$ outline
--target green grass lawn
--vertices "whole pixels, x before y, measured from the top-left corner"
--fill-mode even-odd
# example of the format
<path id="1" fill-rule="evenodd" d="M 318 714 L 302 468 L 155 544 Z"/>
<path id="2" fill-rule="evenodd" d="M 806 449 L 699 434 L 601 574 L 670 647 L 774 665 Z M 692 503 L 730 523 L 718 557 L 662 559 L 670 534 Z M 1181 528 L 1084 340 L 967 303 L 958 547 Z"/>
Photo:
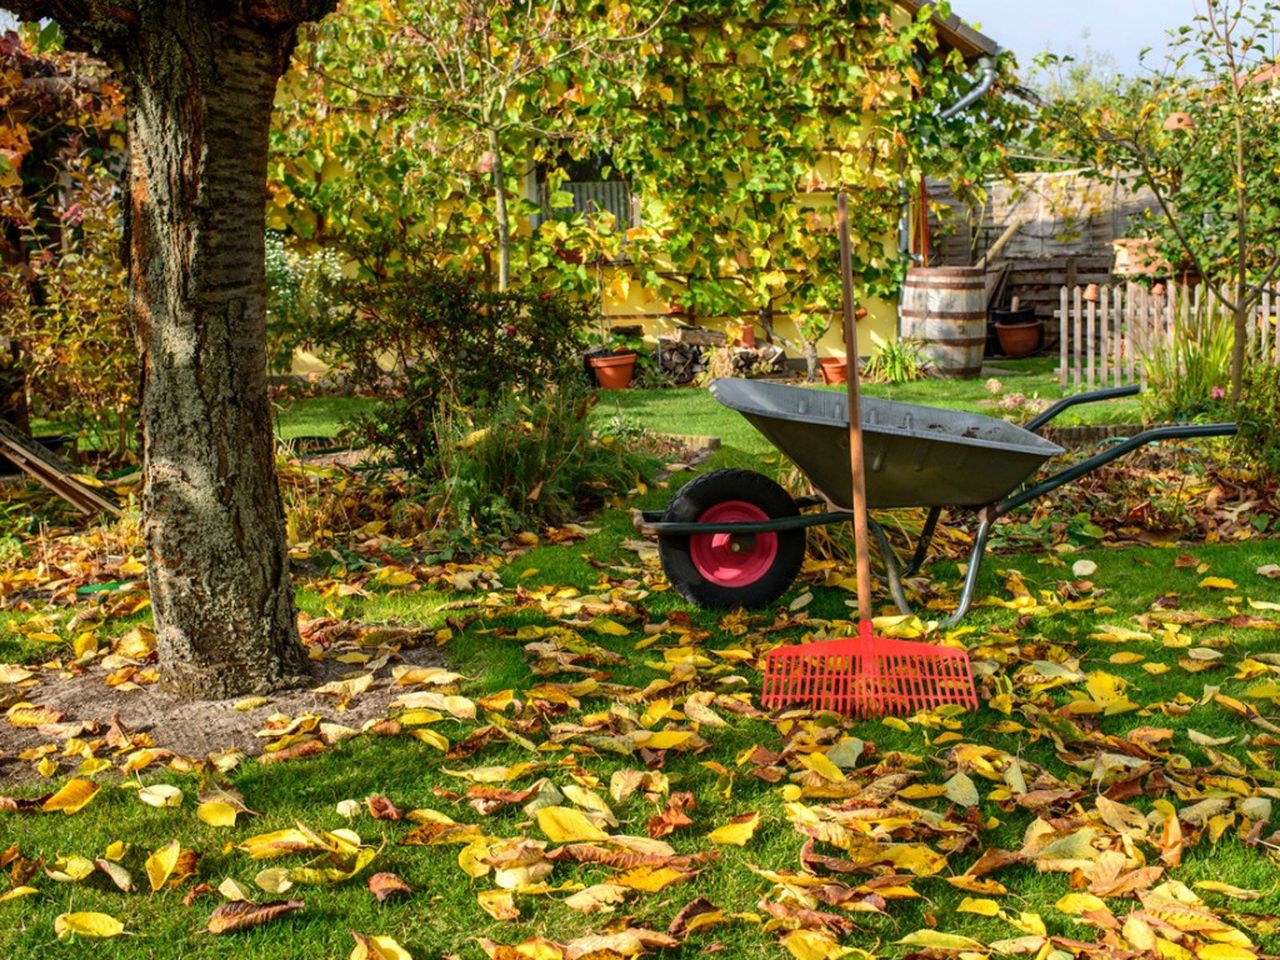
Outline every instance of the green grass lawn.
<path id="1" fill-rule="evenodd" d="M 909 802 L 893 839 L 906 843 L 930 819 L 948 818 L 976 842 L 957 845 L 944 833 L 926 842 L 948 859 L 938 875 L 894 881 L 903 894 L 878 912 L 810 904 L 853 922 L 854 931 L 835 940 L 879 957 L 905 957 L 918 949 L 895 941 L 927 928 L 990 944 L 1034 933 L 1095 943 L 1102 932 L 1057 905 L 1089 880 L 1019 862 L 991 875 L 1008 893 L 972 894 L 949 883 L 990 848 L 1017 851 L 1038 818 L 985 763 L 1017 757 L 1029 788 L 1072 793 L 1042 813 L 1065 831 L 1090 823 L 1072 855 L 1087 859 L 1106 847 L 1149 865 L 1162 864 L 1154 839 L 1125 841 L 1097 820 L 1097 794 L 1108 790 L 1160 826 L 1170 811 L 1221 799 L 1232 818 L 1215 843 L 1198 826 L 1184 825 L 1185 852 L 1154 884 L 1176 881 L 1266 954 L 1279 951 L 1280 890 L 1269 848 L 1245 844 L 1250 824 L 1238 805 L 1280 787 L 1275 761 L 1280 738 L 1265 725 L 1277 713 L 1280 618 L 1280 582 L 1258 576 L 1258 567 L 1278 561 L 1275 540 L 1179 547 L 1080 548 L 1064 541 L 989 558 L 979 585 L 980 602 L 950 641 L 970 647 L 983 675 L 981 708 L 959 718 L 922 716 L 905 723 L 823 717 L 799 723 L 731 713 L 716 699 L 725 727 L 698 726 L 706 751 L 649 756 L 674 790 L 693 793 L 692 824 L 665 838 L 682 855 L 709 850 L 708 833 L 740 814 L 759 813 L 761 825 L 747 845 L 720 847 L 721 857 L 683 884 L 631 897 L 613 913 L 583 915 L 565 906 L 572 889 L 515 893 L 519 919 L 498 921 L 480 908 L 476 894 L 496 889 L 493 875 L 472 879 L 459 866 L 460 845 L 400 846 L 411 824 L 338 813 L 338 802 L 384 794 L 404 810 L 436 809 L 492 838 L 542 837 L 534 818 L 515 806 L 485 818 L 463 802 L 464 772 L 535 761 L 549 764 L 504 786 L 526 789 L 541 776 L 606 796 L 614 772 L 645 767 L 645 756 L 615 752 L 607 737 L 574 731 L 612 716 L 615 733 L 650 709 L 676 709 L 693 691 L 757 693 L 759 655 L 776 643 L 796 642 L 851 614 L 852 593 L 808 573 L 773 609 L 746 617 L 694 610 L 625 544 L 636 536 L 624 507 L 660 508 L 691 474 L 680 473 L 590 518 L 588 539 L 564 545 L 543 543 L 497 566 L 504 589 L 482 596 L 409 586 L 336 595 L 328 576 L 300 583 L 298 601 L 305 612 L 370 622 L 457 628 L 443 650 L 465 678 L 457 692 L 472 700 L 510 690 L 525 708 L 427 724 L 457 749 L 474 733 L 488 731 L 476 752 L 447 756 L 406 734 L 358 737 L 313 758 L 272 765 L 244 762 L 227 776 L 258 816 L 219 830 L 195 818 L 199 773 L 144 772 L 142 782 L 171 782 L 187 794 L 180 807 L 157 809 L 138 802 L 131 779 L 98 772 L 104 790 L 78 814 L 0 814 L 0 851 L 16 843 L 25 857 L 98 856 L 115 840 L 132 845 L 121 861 L 148 890 L 143 860 L 171 837 L 201 854 L 195 877 L 176 890 L 122 895 L 99 873 L 75 884 L 36 874 L 37 895 L 0 903 L 0 956 L 203 957 L 348 957 L 350 930 L 393 937 L 416 958 L 484 958 L 478 937 L 509 945 L 539 936 L 559 942 L 624 925 L 664 930 L 684 904 L 704 896 L 725 918 L 662 955 L 690 960 L 715 945 L 725 958 L 835 957 L 836 952 L 790 953 L 777 942 L 785 929 L 766 929 L 762 902 L 804 904 L 811 894 L 802 875 L 785 892 L 751 868 L 799 872 L 806 839 L 791 824 L 799 816 L 835 817 Z M 305 855 L 255 862 L 236 846 L 248 837 L 300 823 L 319 829 L 349 828 L 382 850 L 363 875 L 328 886 L 296 886 L 284 895 L 305 900 L 305 909 L 261 928 L 217 937 L 201 933 L 217 895 L 181 902 L 193 884 L 231 877 L 250 887 L 263 867 L 300 866 Z M 657 430 L 721 437 L 722 446 L 705 467 L 779 468 L 770 447 L 746 422 L 699 390 L 607 393 L 592 415 L 602 422 L 621 413 Z M 865 755 L 847 775 L 865 788 L 899 772 L 924 795 L 910 800 L 825 800 L 794 756 L 777 782 L 753 775 L 752 746 L 779 752 L 794 740 L 819 753 L 846 735 L 865 741 Z M 566 650 L 604 649 L 622 660 L 538 674 L 527 643 L 546 629 L 570 626 Z M 569 625 L 542 604 L 558 593 L 618 598 L 623 635 L 593 631 L 591 615 Z M 54 940 L 54 918 L 70 911 L 103 911 L 124 922 L 130 935 L 99 943 Z M 316 436 L 343 417 L 349 401 L 304 401 L 281 413 L 282 430 Z M 594 675 L 620 687 L 582 694 L 579 707 L 533 706 L 536 685 L 581 682 Z M 617 834 L 640 835 L 661 807 L 638 794 L 613 806 Z M 618 880 L 617 870 L 559 862 L 545 881 L 553 888 Z M 1136 742 L 1159 745 L 1132 795 L 1114 769 Z M 373 871 L 395 872 L 416 891 L 379 907 L 364 882 Z M 38 662 L 66 651 L 26 637 L 0 644 L 0 661 Z M 965 770 L 981 798 L 971 811 L 930 792 Z M 954 559 L 942 559 L 925 570 L 940 597 L 955 597 L 959 572 Z M 48 783 L 25 783 L 0 791 L 28 797 L 58 787 L 80 761 L 72 755 Z M 826 880 L 855 887 L 891 870 L 868 866 Z M 1120 934 L 1139 900 L 1107 895 Z M 1077 560 L 1094 561 L 1093 588 L 1066 585 Z M 1167 947 L 1169 957 L 1196 960 L 1197 938 Z M 669 688 L 673 666 L 693 658 L 697 673 Z M 1256 899 L 1234 900 L 1211 886 L 1221 882 L 1256 892 Z M 1004 916 L 979 914 L 966 899 L 996 900 Z M 695 723 L 670 713 L 651 727 L 690 729 Z M 1235 702 L 1257 709 L 1261 726 L 1231 710 Z M 980 404 L 980 385 L 954 402 Z M 1246 956 L 1209 952 L 1206 960 L 1246 960 Z M 1072 714 L 1071 701 L 1102 705 Z M 1122 693 L 1122 699 L 1098 700 L 1098 690 Z M 799 618 L 788 610 L 812 593 Z M 824 855 L 847 854 L 818 842 Z"/>
<path id="2" fill-rule="evenodd" d="M 603 392 L 594 415 L 598 422 L 619 414 L 629 415 L 653 428 L 679 434 L 719 436 L 730 447 L 754 432 L 739 415 L 719 405 L 706 390 L 693 387 Z M 337 436 L 344 421 L 369 410 L 375 401 L 368 398 L 326 397 L 287 401 L 277 407 L 277 434 L 284 439 Z M 864 392 L 870 396 L 964 411 L 994 414 L 991 395 L 984 379 L 966 381 L 933 379 L 895 386 L 864 384 Z M 1049 356 L 998 362 L 991 367 L 1007 393 L 1016 393 L 1051 401 L 1063 397 L 1055 372 L 1056 359 Z M 1054 422 L 1066 426 L 1084 424 L 1141 423 L 1143 418 L 1138 399 L 1124 399 L 1070 409 Z"/>

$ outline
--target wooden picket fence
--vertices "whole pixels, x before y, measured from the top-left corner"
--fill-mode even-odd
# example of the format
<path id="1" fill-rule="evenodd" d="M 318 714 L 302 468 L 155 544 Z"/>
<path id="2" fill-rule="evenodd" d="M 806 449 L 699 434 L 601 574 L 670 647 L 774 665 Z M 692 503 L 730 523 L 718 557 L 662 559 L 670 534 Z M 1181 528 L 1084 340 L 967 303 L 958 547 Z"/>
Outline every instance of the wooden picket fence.
<path id="1" fill-rule="evenodd" d="M 1203 287 L 1173 286 L 1152 290 L 1133 283 L 1089 288 L 1080 286 L 1060 288 L 1060 308 L 1054 313 L 1059 322 L 1059 380 L 1064 391 L 1139 384 L 1145 387 L 1147 378 L 1141 357 L 1173 341 L 1181 327 L 1205 308 L 1202 298 L 1211 295 Z M 1280 364 L 1280 329 L 1275 312 L 1280 308 L 1280 296 L 1264 293 L 1249 327 L 1250 358 Z M 1230 324 L 1229 309 L 1216 301 L 1214 305 Z"/>

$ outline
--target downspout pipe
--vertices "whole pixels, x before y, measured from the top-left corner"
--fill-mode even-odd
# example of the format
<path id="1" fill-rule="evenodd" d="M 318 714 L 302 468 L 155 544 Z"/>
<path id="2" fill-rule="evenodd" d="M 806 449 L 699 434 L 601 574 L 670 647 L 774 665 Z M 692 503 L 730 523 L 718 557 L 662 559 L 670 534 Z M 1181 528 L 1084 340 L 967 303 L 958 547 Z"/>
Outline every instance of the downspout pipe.
<path id="1" fill-rule="evenodd" d="M 998 77 L 999 72 L 995 57 L 983 57 L 979 62 L 980 76 L 975 86 L 957 102 L 940 113 L 939 120 L 948 121 L 965 112 L 990 92 Z M 900 250 L 919 263 L 919 255 L 910 253 L 911 238 L 910 209 L 912 194 L 910 187 L 904 186 L 903 213 L 900 223 Z"/>

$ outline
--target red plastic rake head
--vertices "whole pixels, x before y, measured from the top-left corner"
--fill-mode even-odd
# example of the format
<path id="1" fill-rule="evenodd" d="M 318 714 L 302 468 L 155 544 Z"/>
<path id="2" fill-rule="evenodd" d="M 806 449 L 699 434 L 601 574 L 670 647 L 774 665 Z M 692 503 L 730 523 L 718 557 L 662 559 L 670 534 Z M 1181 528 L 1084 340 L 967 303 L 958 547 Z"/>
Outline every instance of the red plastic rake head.
<path id="1" fill-rule="evenodd" d="M 761 701 L 766 708 L 808 707 L 861 716 L 902 715 L 946 704 L 957 704 L 974 710 L 978 706 L 969 654 L 965 651 L 922 643 L 873 637 L 871 621 L 861 621 L 859 637 L 779 648 L 768 653 Z"/>

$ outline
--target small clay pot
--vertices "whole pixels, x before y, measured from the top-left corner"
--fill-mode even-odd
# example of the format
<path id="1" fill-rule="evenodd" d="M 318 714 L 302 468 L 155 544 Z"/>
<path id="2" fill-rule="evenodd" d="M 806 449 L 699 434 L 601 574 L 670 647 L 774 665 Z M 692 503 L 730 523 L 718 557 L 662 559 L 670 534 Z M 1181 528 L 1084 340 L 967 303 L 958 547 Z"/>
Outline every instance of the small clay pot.
<path id="1" fill-rule="evenodd" d="M 1043 322 L 1037 320 L 1031 323 L 1010 324 L 996 323 L 995 328 L 1001 351 L 1008 357 L 1019 358 L 1029 356 L 1039 348 L 1043 331 Z"/>
<path id="2" fill-rule="evenodd" d="M 819 359 L 819 364 L 824 383 L 831 385 L 847 383 L 848 366 L 846 358 L 831 357 Z"/>
<path id="3" fill-rule="evenodd" d="M 588 356 L 587 361 L 594 371 L 599 387 L 605 390 L 620 390 L 629 387 L 633 378 L 637 355 L 633 352 L 622 352 L 612 355 Z"/>

